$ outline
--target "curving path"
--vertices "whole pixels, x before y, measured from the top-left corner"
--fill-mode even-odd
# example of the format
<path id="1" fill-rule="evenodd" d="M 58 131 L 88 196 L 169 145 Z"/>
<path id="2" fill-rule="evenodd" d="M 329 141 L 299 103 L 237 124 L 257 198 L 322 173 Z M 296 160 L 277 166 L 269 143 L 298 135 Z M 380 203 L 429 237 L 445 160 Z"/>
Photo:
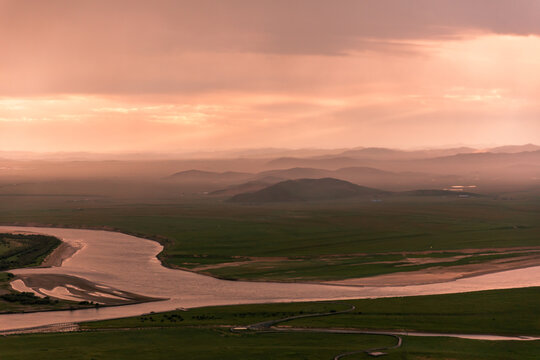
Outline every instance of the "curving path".
<path id="1" fill-rule="evenodd" d="M 357 308 L 352 304 L 350 308 L 342 311 L 338 311 L 323 313 L 307 314 L 278 319 L 257 323 L 243 327 L 230 328 L 232 332 L 242 332 L 246 330 L 260 332 L 299 332 L 322 333 L 346 334 L 376 335 L 393 337 L 397 340 L 396 344 L 388 347 L 366 349 L 343 353 L 339 354 L 334 357 L 334 360 L 338 360 L 346 356 L 362 353 L 369 353 L 367 354 L 398 348 L 402 345 L 402 338 L 399 336 L 391 333 L 377 332 L 350 329 L 332 329 L 310 328 L 298 328 L 292 327 L 284 328 L 276 327 L 277 324 L 303 318 L 320 317 L 330 316 L 349 313 Z"/>
<path id="2" fill-rule="evenodd" d="M 349 309 L 339 311 L 301 315 L 266 321 L 253 324 L 243 327 L 233 327 L 230 331 L 239 333 L 247 331 L 264 332 L 298 332 L 321 333 L 344 334 L 372 335 L 391 337 L 395 339 L 396 343 L 391 346 L 358 350 L 341 353 L 332 358 L 338 360 L 348 356 L 363 353 L 375 355 L 382 355 L 384 351 L 396 349 L 402 346 L 403 342 L 402 336 L 439 337 L 452 337 L 479 340 L 506 341 L 529 341 L 540 340 L 540 337 L 530 336 L 504 336 L 485 334 L 458 334 L 436 333 L 409 332 L 389 331 L 360 330 L 352 329 L 318 328 L 279 327 L 278 324 L 298 319 L 317 317 L 325 317 L 353 312 L 357 308 L 352 304 Z"/>

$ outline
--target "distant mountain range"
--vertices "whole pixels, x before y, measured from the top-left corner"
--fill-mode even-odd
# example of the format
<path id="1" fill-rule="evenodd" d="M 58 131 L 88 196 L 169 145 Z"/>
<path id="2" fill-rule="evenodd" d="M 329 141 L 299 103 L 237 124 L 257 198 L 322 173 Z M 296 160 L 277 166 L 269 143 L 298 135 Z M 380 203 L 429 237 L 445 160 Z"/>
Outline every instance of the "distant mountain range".
<path id="1" fill-rule="evenodd" d="M 461 148 L 442 150 L 410 151 L 405 151 L 386 149 L 371 148 L 347 151 L 340 154 L 330 156 L 302 158 L 296 157 L 285 157 L 273 159 L 266 163 L 266 167 L 279 169 L 297 167 L 306 167 L 333 170 L 345 167 L 373 167 L 385 170 L 393 170 L 428 171 L 425 166 L 426 164 L 456 159 L 461 162 L 465 160 L 501 159 L 509 161 L 513 161 L 519 158 L 536 158 L 540 152 L 540 147 L 532 144 L 520 146 L 512 146 L 495 148 L 491 151 L 483 151 L 467 148 Z"/>
<path id="2" fill-rule="evenodd" d="M 288 152 L 280 149 L 262 149 L 258 151 L 239 151 L 244 157 L 230 158 L 181 159 L 163 158 L 155 160 L 134 154 L 125 155 L 124 160 L 96 160 L 74 160 L 69 157 L 85 157 L 93 154 L 71 153 L 53 154 L 51 159 L 45 160 L 46 154 L 41 155 L 42 160 L 0 160 L 0 173 L 5 181 L 20 181 L 28 176 L 55 178 L 123 178 L 135 181 L 157 181 L 187 194 L 211 193 L 217 196 L 230 196 L 249 191 L 255 191 L 284 180 L 307 178 L 335 178 L 363 186 L 392 191 L 403 191 L 417 189 L 443 189 L 455 185 L 477 185 L 483 191 L 528 187 L 540 186 L 540 146 L 525 143 L 525 145 L 496 147 L 489 149 L 476 149 L 465 147 L 409 151 L 381 148 L 364 148 L 324 150 L 296 150 Z M 0 157 L 18 156 L 29 159 L 36 154 L 0 152 Z M 107 158 L 108 154 L 98 154 L 98 159 Z M 297 156 L 277 157 L 285 154 Z M 252 152 L 257 157 L 248 157 Z"/>
<path id="3" fill-rule="evenodd" d="M 476 152 L 479 150 L 469 147 L 458 147 L 460 148 L 438 149 L 422 150 L 408 151 L 383 148 L 364 148 L 346 151 L 338 155 L 339 156 L 354 158 L 365 158 L 382 160 L 397 159 L 416 159 L 429 158 Z"/>
<path id="4" fill-rule="evenodd" d="M 215 172 L 193 170 L 178 172 L 166 178 L 166 180 L 186 185 L 196 184 L 202 187 L 206 184 L 207 188 L 211 195 L 222 196 L 229 196 L 249 191 L 255 191 L 284 180 L 305 179 L 309 178 L 316 179 L 329 177 L 347 181 L 369 187 L 379 187 L 387 189 L 402 190 L 423 187 L 444 187 L 460 183 L 460 178 L 456 176 L 435 175 L 426 173 L 412 172 L 391 172 L 369 167 L 348 167 L 335 170 L 329 170 L 313 168 L 304 168 L 298 167 L 294 168 L 265 171 L 259 173 Z"/>
<path id="5" fill-rule="evenodd" d="M 211 196 L 226 198 L 245 193 L 253 193 L 287 180 L 332 178 L 369 188 L 395 192 L 414 191 L 418 189 L 432 189 L 437 192 L 446 189 L 472 189 L 484 194 L 507 194 L 511 197 L 540 188 L 540 145 L 526 144 L 477 149 L 466 147 L 409 151 L 373 147 L 329 150 L 321 149 L 263 149 L 183 154 L 153 154 L 147 153 L 135 154 L 52 153 L 46 154 L 0 151 L 0 187 L 4 185 L 13 187 L 23 183 L 33 183 L 84 180 L 92 193 L 94 182 L 102 182 L 101 188 L 116 196 L 119 191 L 129 196 L 138 193 L 137 186 L 145 186 L 148 196 L 159 193 L 162 198 Z M 120 188 L 115 187 L 119 181 L 123 184 Z M 412 196 L 421 196 L 420 192 Z"/>
<path id="6" fill-rule="evenodd" d="M 498 153 L 510 153 L 529 152 L 536 151 L 540 150 L 540 146 L 533 144 L 527 144 L 523 145 L 514 145 L 502 146 L 488 149 L 487 152 Z"/>
<path id="7" fill-rule="evenodd" d="M 268 159 L 295 158 L 323 158 L 327 157 L 338 158 L 367 158 L 374 159 L 397 158 L 395 157 L 414 159 L 447 156 L 465 153 L 483 152 L 504 153 L 513 153 L 540 150 L 540 146 L 531 144 L 523 145 L 510 145 L 488 148 L 461 147 L 442 149 L 408 150 L 402 150 L 379 147 L 360 147 L 349 149 L 323 149 L 303 148 L 297 149 L 275 148 L 246 149 L 214 151 L 172 152 L 128 152 L 116 153 L 74 152 L 41 152 L 19 151 L 0 151 L 0 159 L 29 160 L 69 160 L 92 161 L 113 160 L 132 161 L 149 160 L 226 159 Z M 340 165 L 343 167 L 348 165 Z"/>

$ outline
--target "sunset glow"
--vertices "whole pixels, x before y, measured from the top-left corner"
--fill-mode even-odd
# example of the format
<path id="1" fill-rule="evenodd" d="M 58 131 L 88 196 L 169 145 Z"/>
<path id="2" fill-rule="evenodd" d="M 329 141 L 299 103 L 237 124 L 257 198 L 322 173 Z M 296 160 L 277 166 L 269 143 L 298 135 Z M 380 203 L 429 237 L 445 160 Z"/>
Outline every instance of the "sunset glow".
<path id="1" fill-rule="evenodd" d="M 385 146 L 406 148 L 462 144 L 475 145 L 540 142 L 540 27 L 527 14 L 540 10 L 538 1 L 505 2 L 489 0 L 489 12 L 477 12 L 484 1 L 462 2 L 442 19 L 441 15 L 451 1 L 415 1 L 425 12 L 403 2 L 382 1 L 386 6 L 344 1 L 341 8 L 328 9 L 325 1 L 299 1 L 288 7 L 286 2 L 204 2 L 159 1 L 152 7 L 143 1 L 88 2 L 75 4 L 68 1 L 20 1 L 0 0 L 0 42 L 3 54 L 0 60 L 0 150 L 40 151 L 183 151 L 188 150 L 263 147 L 304 147 Z M 523 14 L 502 25 L 493 20 L 507 11 Z M 397 19 L 398 10 L 408 14 Z"/>

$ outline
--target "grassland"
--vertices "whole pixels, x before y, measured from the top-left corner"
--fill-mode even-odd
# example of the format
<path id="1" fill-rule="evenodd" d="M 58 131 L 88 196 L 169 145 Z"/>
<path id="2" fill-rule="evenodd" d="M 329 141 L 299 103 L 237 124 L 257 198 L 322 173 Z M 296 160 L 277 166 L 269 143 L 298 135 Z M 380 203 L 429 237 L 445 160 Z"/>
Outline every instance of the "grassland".
<path id="1" fill-rule="evenodd" d="M 288 334 L 242 335 L 233 334 L 227 329 L 181 328 L 155 329 L 133 331 L 115 331 L 67 334 L 63 335 L 55 334 L 9 337 L 0 339 L 0 349 L 2 349 L 2 358 L 7 360 L 46 359 L 56 360 L 61 359 L 172 359 L 273 359 L 331 359 L 334 355 L 347 349 L 354 343 L 355 348 L 371 347 L 391 344 L 391 340 L 374 336 L 327 336 L 323 337 L 319 334 L 307 335 L 303 334 L 293 335 Z M 321 339 L 326 343 L 321 345 Z"/>
<path id="2" fill-rule="evenodd" d="M 110 199 L 81 202 L 79 198 L 71 196 L 37 197 L 8 197 L 0 205 L 0 217 L 4 224 L 35 224 L 74 227 L 90 227 L 112 229 L 156 239 L 166 246 L 160 258 L 166 264 L 225 278 L 288 280 L 325 280 L 367 276 L 396 272 L 419 270 L 435 266 L 451 266 L 490 261 L 501 255 L 485 253 L 481 256 L 450 262 L 442 261 L 431 264 L 406 266 L 405 252 L 437 259 L 449 252 L 458 252 L 464 249 L 483 249 L 540 246 L 540 211 L 539 200 L 534 197 L 519 200 L 435 198 L 415 197 L 394 198 L 383 202 L 355 201 L 250 206 L 224 203 L 213 199 L 186 199 L 172 203 L 128 203 Z M 235 266 L 209 266 L 230 263 Z"/>
<path id="3" fill-rule="evenodd" d="M 0 270 L 7 270 L 15 268 L 34 266 L 40 265 L 47 255 L 48 255 L 61 243 L 60 239 L 50 236 L 27 234 L 6 234 L 0 233 Z M 13 291 L 9 284 L 13 279 L 13 275 L 7 272 L 0 272 L 0 313 L 55 310 L 69 309 L 83 307 L 89 307 L 74 302 L 54 300 L 47 297 L 40 298 L 29 292 L 21 293 Z"/>
<path id="4" fill-rule="evenodd" d="M 338 255 L 311 257 L 275 258 L 246 261 L 242 263 L 226 263 L 219 266 L 202 266 L 194 268 L 200 272 L 217 277 L 228 279 L 281 281 L 324 281 L 339 280 L 345 277 L 352 278 L 360 278 L 395 273 L 414 272 L 437 267 L 447 268 L 481 264 L 484 271 L 490 269 L 486 266 L 491 262 L 505 260 L 505 265 L 518 267 L 521 263 L 517 261 L 525 257 L 540 262 L 538 251 L 530 249 L 526 251 L 518 251 L 510 253 L 496 253 L 492 251 L 473 253 L 474 254 L 453 253 L 458 255 L 449 255 L 445 257 L 446 252 L 423 254 L 418 253 L 350 255 Z M 415 264 L 414 261 L 423 257 L 427 263 Z"/>
<path id="5" fill-rule="evenodd" d="M 170 201 L 122 201 L 110 198 L 91 198 L 87 201 L 80 196 L 56 196 L 5 196 L 0 203 L 0 219 L 3 224 L 36 224 L 50 226 L 83 227 L 111 229 L 155 239 L 166 245 L 160 259 L 166 264 L 229 278 L 265 279 L 340 279 L 471 263 L 484 263 L 506 257 L 523 256 L 518 247 L 540 247 L 539 198 L 522 196 L 520 200 L 424 198 L 403 197 L 378 203 L 349 201 L 301 204 L 246 206 L 202 198 Z M 331 317 L 297 320 L 286 325 L 309 327 L 338 327 L 362 329 L 393 329 L 415 331 L 540 335 L 540 311 L 537 305 L 540 289 L 533 288 L 452 295 L 352 301 L 344 303 L 276 304 L 206 308 L 83 324 L 88 333 L 25 335 L 0 338 L 2 359 L 68 359 L 77 354 L 79 359 L 163 359 L 168 358 L 213 359 L 329 359 L 341 352 L 388 344 L 393 340 L 377 336 L 310 334 L 232 334 L 228 327 L 299 314 L 342 309 L 352 302 L 357 308 L 353 313 Z M 406 337 L 403 348 L 391 351 L 386 359 L 537 359 L 540 352 L 540 342 L 493 342 L 440 338 L 422 338 Z M 430 264 L 403 266 L 412 255 L 431 260 Z M 446 261 L 471 248 L 485 250 L 470 257 Z M 517 248 L 514 254 L 493 253 L 494 249 Z"/>
<path id="6" fill-rule="evenodd" d="M 443 332 L 452 333 L 475 333 L 509 335 L 540 335 L 540 311 L 537 300 L 540 295 L 540 288 L 525 288 L 521 289 L 488 291 L 458 294 L 375 299 L 369 300 L 356 300 L 348 303 L 354 304 L 358 310 L 351 313 L 324 318 L 314 318 L 291 321 L 288 325 L 312 327 L 341 327 L 366 329 L 402 329 L 408 331 Z"/>
<path id="7" fill-rule="evenodd" d="M 25 234 L 4 234 L 0 233 L 0 270 L 4 270 L 39 265 L 45 258 L 49 254 L 58 246 L 62 243 L 60 240 L 52 236 Z"/>
<path id="8" fill-rule="evenodd" d="M 20 335 L 0 338 L 0 347 L 4 359 L 68 359 L 79 353 L 78 359 L 163 359 L 168 358 L 215 359 L 329 359 L 341 352 L 391 345 L 393 340 L 383 336 L 323 334 L 317 333 L 230 333 L 230 327 L 301 314 L 343 310 L 353 304 L 358 308 L 354 313 L 292 321 L 282 324 L 287 326 L 377 329 L 390 329 L 447 333 L 483 333 L 507 335 L 540 335 L 540 309 L 537 305 L 540 288 L 523 289 L 488 291 L 465 294 L 426 296 L 386 299 L 373 299 L 328 303 L 263 304 L 201 308 L 83 324 L 85 332 L 65 334 Z M 389 351 L 388 359 L 536 359 L 540 350 L 540 341 L 519 342 L 515 341 L 498 342 L 444 338 L 405 337 L 402 348 Z M 350 358 L 368 358 L 364 353 Z"/>
<path id="9" fill-rule="evenodd" d="M 277 359 L 284 360 L 329 360 L 339 353 L 347 351 L 390 345 L 392 340 L 379 336 L 353 335 L 303 334 L 232 334 L 226 329 L 184 328 L 154 329 L 134 331 L 116 331 L 64 334 L 49 334 L 0 338 L 0 345 L 3 360 L 32 360 L 37 358 L 45 360 L 79 359 L 84 360 L 158 359 L 229 360 Z M 384 359 L 424 360 L 428 359 L 453 360 L 484 360 L 537 359 L 540 352 L 540 341 L 522 342 L 517 341 L 503 342 L 480 341 L 445 338 L 426 338 L 404 337 L 404 344 L 402 348 L 390 352 Z M 367 359 L 371 358 L 363 353 L 346 359 Z"/>
<path id="10" fill-rule="evenodd" d="M 512 335 L 540 335 L 540 308 L 538 304 L 540 288 L 529 288 L 506 290 L 497 290 L 458 294 L 339 301 L 330 303 L 316 303 L 262 304 L 202 308 L 114 320 L 85 323 L 83 327 L 88 329 L 158 327 L 237 325 L 246 325 L 262 321 L 299 315 L 344 310 L 355 304 L 356 309 L 354 312 L 326 317 L 301 319 L 287 322 L 286 325 L 329 328 L 331 327 L 382 330 L 398 330 L 426 332 Z"/>

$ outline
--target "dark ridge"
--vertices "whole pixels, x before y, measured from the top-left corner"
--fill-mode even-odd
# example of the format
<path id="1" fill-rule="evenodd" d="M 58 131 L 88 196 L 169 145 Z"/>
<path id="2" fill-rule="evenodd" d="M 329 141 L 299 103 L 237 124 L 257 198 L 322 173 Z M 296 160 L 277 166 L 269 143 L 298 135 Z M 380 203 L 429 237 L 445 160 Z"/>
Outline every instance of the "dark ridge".
<path id="1" fill-rule="evenodd" d="M 247 173 L 229 171 L 220 173 L 221 172 L 215 172 L 199 170 L 194 169 L 192 170 L 183 171 L 172 174 L 166 178 L 171 180 L 199 182 L 200 181 L 213 181 L 226 180 L 230 181 L 246 179 L 253 176 L 253 174 Z"/>
<path id="2" fill-rule="evenodd" d="M 400 194 L 408 195 L 413 196 L 444 196 L 465 197 L 479 197 L 483 195 L 475 193 L 460 191 L 445 190 L 435 189 L 419 189 L 421 190 L 416 190 L 401 192 Z"/>
<path id="3" fill-rule="evenodd" d="M 236 195 L 229 199 L 230 202 L 247 203 L 289 202 L 300 201 L 298 202 L 341 199 L 359 197 L 378 197 L 382 195 L 386 195 L 391 193 L 385 191 L 361 186 L 345 181 L 332 178 L 322 178 L 320 179 L 301 179 L 284 181 L 270 186 L 256 192 L 244 193 Z"/>
<path id="4" fill-rule="evenodd" d="M 233 185 L 226 187 L 226 188 L 210 192 L 209 195 L 222 196 L 231 196 L 236 195 L 242 193 L 258 191 L 271 185 L 280 182 L 284 180 L 283 178 L 269 177 L 259 179 L 246 182 L 241 184 Z"/>

